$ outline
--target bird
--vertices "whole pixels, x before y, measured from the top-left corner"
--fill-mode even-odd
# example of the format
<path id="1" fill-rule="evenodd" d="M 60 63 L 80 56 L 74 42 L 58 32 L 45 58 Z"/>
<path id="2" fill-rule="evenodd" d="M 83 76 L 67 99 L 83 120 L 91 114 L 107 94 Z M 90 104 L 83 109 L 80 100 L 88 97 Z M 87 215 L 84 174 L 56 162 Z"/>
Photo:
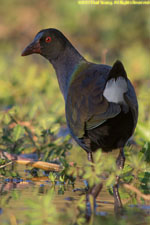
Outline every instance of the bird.
<path id="1" fill-rule="evenodd" d="M 127 75 L 125 68 L 120 60 L 116 60 L 114 64 L 111 66 L 104 64 L 97 64 L 86 60 L 72 44 L 66 36 L 60 31 L 54 28 L 42 29 L 37 33 L 34 39 L 22 52 L 22 56 L 30 55 L 34 53 L 39 54 L 48 60 L 52 65 L 56 73 L 60 89 L 64 97 L 65 107 L 66 121 L 71 135 L 81 148 L 82 148 L 87 152 L 88 160 L 93 162 L 93 153 L 101 148 L 103 152 L 109 152 L 115 149 L 119 149 L 119 155 L 116 161 L 118 168 L 122 169 L 125 162 L 124 147 L 128 140 L 133 135 L 138 119 L 138 103 L 135 91 L 133 86 Z M 117 177 L 116 182 L 113 187 L 114 200 L 116 209 L 123 208 L 118 189 L 119 177 Z M 94 186 L 91 192 L 95 196 L 97 196 L 98 190 L 96 186 Z M 101 189 L 101 185 L 99 185 L 99 189 Z"/>

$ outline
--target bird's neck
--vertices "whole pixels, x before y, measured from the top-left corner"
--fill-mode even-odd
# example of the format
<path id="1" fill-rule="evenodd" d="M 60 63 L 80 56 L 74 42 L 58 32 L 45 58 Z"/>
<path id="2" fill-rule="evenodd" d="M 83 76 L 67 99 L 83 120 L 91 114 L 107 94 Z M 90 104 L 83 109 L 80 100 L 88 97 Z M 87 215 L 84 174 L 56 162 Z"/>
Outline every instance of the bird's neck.
<path id="1" fill-rule="evenodd" d="M 67 46 L 64 51 L 62 55 L 61 53 L 60 55 L 57 59 L 49 61 L 52 63 L 52 64 L 56 72 L 57 77 L 60 88 L 62 93 L 64 97 L 65 100 L 67 96 L 68 86 L 68 84 L 71 76 L 78 66 L 82 61 L 86 61 L 80 54 L 76 49 L 70 46 Z"/>

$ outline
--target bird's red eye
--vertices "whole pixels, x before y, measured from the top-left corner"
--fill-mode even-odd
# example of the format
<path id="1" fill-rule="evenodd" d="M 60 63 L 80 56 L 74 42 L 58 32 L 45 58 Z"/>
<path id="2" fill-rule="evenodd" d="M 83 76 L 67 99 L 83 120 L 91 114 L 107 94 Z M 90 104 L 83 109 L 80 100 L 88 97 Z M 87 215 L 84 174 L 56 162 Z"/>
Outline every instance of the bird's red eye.
<path id="1" fill-rule="evenodd" d="M 51 42 L 51 37 L 46 37 L 45 40 L 46 44 L 47 43 Z"/>

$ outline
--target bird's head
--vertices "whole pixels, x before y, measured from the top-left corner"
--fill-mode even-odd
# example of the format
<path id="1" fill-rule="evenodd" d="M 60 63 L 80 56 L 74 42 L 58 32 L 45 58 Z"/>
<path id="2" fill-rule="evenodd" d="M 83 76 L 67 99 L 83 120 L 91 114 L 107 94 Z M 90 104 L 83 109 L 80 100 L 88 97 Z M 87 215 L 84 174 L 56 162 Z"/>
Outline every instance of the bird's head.
<path id="1" fill-rule="evenodd" d="M 49 28 L 51 29 L 46 29 L 42 30 L 38 33 L 37 34 L 32 42 L 23 50 L 22 55 L 22 56 L 26 56 L 35 53 L 40 54 L 49 60 L 53 60 L 57 58 L 64 50 L 68 42 L 64 35 L 58 30 L 57 29 Z"/>

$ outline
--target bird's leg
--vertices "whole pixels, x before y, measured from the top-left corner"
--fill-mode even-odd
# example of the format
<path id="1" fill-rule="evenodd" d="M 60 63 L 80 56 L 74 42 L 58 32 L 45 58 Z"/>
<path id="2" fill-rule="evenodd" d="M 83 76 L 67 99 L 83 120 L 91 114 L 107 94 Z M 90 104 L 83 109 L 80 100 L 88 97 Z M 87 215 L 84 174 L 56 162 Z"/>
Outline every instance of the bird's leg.
<path id="1" fill-rule="evenodd" d="M 88 186 L 88 191 L 86 197 L 86 213 L 87 219 L 88 217 L 88 220 L 91 215 L 91 213 L 95 211 L 96 207 L 96 199 L 101 190 L 103 186 L 103 185 L 104 184 L 100 183 L 95 185 L 94 186 L 89 188 Z M 88 152 L 88 161 L 92 162 L 93 164 L 94 162 L 92 152 Z M 94 167 L 92 164 L 92 169 L 94 172 Z M 89 204 L 90 206 L 91 207 L 87 207 Z M 93 198 L 93 202 L 91 202 L 92 200 Z"/>
<path id="2" fill-rule="evenodd" d="M 104 184 L 101 183 L 97 184 L 90 188 L 89 189 L 86 195 L 86 210 L 85 214 L 87 222 L 91 221 L 94 213 L 96 212 L 96 199 L 99 193 L 101 192 L 103 185 Z"/>
<path id="3" fill-rule="evenodd" d="M 119 180 L 120 178 L 118 175 L 116 178 L 116 182 L 114 186 L 113 187 L 114 203 L 114 209 L 116 213 L 119 213 L 120 210 L 121 212 L 123 208 L 121 200 L 118 189 L 119 184 Z M 117 166 L 119 169 L 123 169 L 125 161 L 124 151 L 123 148 L 120 148 L 120 152 L 118 157 L 116 161 Z"/>
<path id="4" fill-rule="evenodd" d="M 92 152 L 88 152 L 88 161 L 94 163 Z"/>

